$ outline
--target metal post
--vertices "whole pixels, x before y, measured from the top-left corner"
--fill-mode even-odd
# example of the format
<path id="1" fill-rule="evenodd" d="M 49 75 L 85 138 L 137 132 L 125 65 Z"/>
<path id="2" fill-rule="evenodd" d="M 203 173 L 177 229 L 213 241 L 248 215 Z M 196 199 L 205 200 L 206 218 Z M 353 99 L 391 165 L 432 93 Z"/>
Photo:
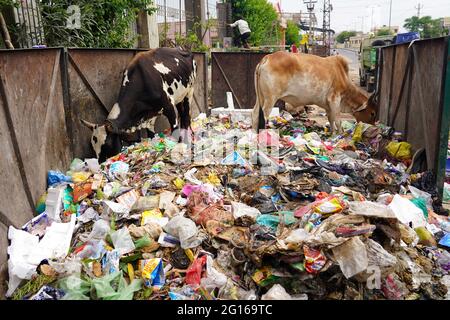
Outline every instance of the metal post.
<path id="1" fill-rule="evenodd" d="M 164 0 L 164 46 L 167 46 L 167 5 L 166 0 Z"/>
<path id="2" fill-rule="evenodd" d="M 389 33 L 391 29 L 391 25 L 392 11 L 392 0 L 390 0 L 390 4 L 389 19 Z"/>

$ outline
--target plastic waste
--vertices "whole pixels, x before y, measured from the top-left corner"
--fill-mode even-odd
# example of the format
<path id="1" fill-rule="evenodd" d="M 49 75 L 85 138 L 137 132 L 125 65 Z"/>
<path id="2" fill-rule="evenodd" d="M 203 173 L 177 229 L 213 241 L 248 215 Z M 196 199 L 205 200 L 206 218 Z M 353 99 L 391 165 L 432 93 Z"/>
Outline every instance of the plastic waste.
<path id="1" fill-rule="evenodd" d="M 386 149 L 392 157 L 397 158 L 395 159 L 403 160 L 410 159 L 411 157 L 411 144 L 410 144 L 406 142 L 397 142 L 391 141 L 386 147 Z"/>
<path id="2" fill-rule="evenodd" d="M 273 215 L 263 214 L 258 216 L 256 220 L 257 223 L 261 225 L 266 226 L 270 228 L 275 231 L 278 226 L 279 223 L 283 220 L 285 224 L 286 225 L 290 225 L 296 222 L 297 220 L 298 219 L 294 218 L 293 212 L 289 211 L 280 211 L 277 215 Z"/>
<path id="3" fill-rule="evenodd" d="M 207 290 L 210 291 L 214 290 L 214 289 L 223 287 L 227 282 L 227 278 L 224 274 L 220 272 L 213 266 L 214 262 L 212 257 L 208 255 L 207 257 L 206 264 L 206 277 L 202 278 L 200 282 L 201 286 Z"/>
<path id="4" fill-rule="evenodd" d="M 163 227 L 164 231 L 178 238 L 183 249 L 193 248 L 199 246 L 203 240 L 198 237 L 198 230 L 196 224 L 191 220 L 187 218 L 179 216 L 174 217 Z"/>
<path id="5" fill-rule="evenodd" d="M 108 274 L 100 278 L 94 278 L 92 281 L 92 287 L 95 289 L 97 297 L 104 300 L 132 300 L 135 292 L 141 289 L 143 281 L 139 279 L 133 279 L 128 286 L 121 272 L 116 272 L 114 273 Z"/>
<path id="6" fill-rule="evenodd" d="M 49 172 L 48 170 L 47 183 L 49 187 L 51 187 L 61 183 L 70 183 L 72 182 L 72 178 L 69 176 L 67 176 L 60 172 L 51 170 Z"/>
<path id="7" fill-rule="evenodd" d="M 89 235 L 89 239 L 95 239 L 99 240 L 104 239 L 107 234 L 109 233 L 110 229 L 110 225 L 106 220 L 100 219 L 96 221 L 95 221 L 93 225 L 91 233 Z"/>
<path id="8" fill-rule="evenodd" d="M 249 217 L 256 220 L 256 218 L 262 213 L 257 209 L 249 206 L 243 203 L 237 202 L 232 201 L 232 209 L 234 218 L 236 219 L 240 218 L 244 216 Z"/>
<path id="9" fill-rule="evenodd" d="M 61 300 L 89 300 L 90 298 L 88 295 L 89 291 L 90 293 L 91 285 L 90 281 L 87 281 L 80 278 L 80 275 L 71 275 L 58 281 L 58 286 L 66 293 Z"/>
<path id="10" fill-rule="evenodd" d="M 287 293 L 285 289 L 280 284 L 276 284 L 271 287 L 271 288 L 266 294 L 262 295 L 261 300 L 292 300 L 292 299 L 291 295 Z"/>
<path id="11" fill-rule="evenodd" d="M 112 163 L 109 169 L 109 172 L 115 176 L 122 177 L 127 174 L 129 170 L 129 165 L 126 163 L 121 161 L 117 161 L 113 163 Z"/>
<path id="12" fill-rule="evenodd" d="M 427 223 L 423 214 L 422 210 L 418 208 L 409 200 L 404 198 L 397 194 L 394 197 L 392 201 L 388 207 L 392 210 L 399 221 L 407 225 L 411 222 L 413 228 L 421 227 L 425 227 Z"/>
<path id="13" fill-rule="evenodd" d="M 163 286 L 165 282 L 165 277 L 162 259 L 158 258 L 143 260 L 140 261 L 140 265 L 142 272 L 142 278 L 143 276 L 145 286 L 150 287 L 154 287 L 159 288 Z"/>
<path id="14" fill-rule="evenodd" d="M 332 249 L 333 255 L 337 261 L 344 275 L 347 279 L 352 277 L 357 274 L 367 269 L 368 265 L 368 260 L 366 248 L 363 242 L 358 237 L 354 237 L 342 244 Z"/>
<path id="15" fill-rule="evenodd" d="M 111 238 L 115 249 L 119 251 L 120 255 L 122 255 L 126 254 L 135 250 L 135 246 L 128 230 L 128 228 L 124 227 L 112 233 L 111 234 Z"/>
<path id="16" fill-rule="evenodd" d="M 200 285 L 202 272 L 207 260 L 207 256 L 203 255 L 195 260 L 194 261 L 188 269 L 186 275 L 185 283 L 189 285 Z"/>

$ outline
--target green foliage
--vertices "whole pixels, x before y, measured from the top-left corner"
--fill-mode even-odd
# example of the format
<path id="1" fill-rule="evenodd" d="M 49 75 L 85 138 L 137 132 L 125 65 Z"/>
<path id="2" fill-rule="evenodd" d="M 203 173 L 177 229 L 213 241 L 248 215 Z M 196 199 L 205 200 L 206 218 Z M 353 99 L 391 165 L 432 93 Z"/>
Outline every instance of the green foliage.
<path id="1" fill-rule="evenodd" d="M 73 1 L 67 0 L 43 0 L 39 2 L 41 11 L 46 41 L 47 46 L 99 47 L 112 48 L 127 48 L 132 47 L 137 37 L 132 35 L 130 25 L 135 21 L 140 10 L 144 10 L 150 12 L 155 9 L 149 9 L 152 0 L 77 0 Z M 70 15 L 66 9 L 71 5 L 79 5 L 81 14 L 81 29 L 71 29 L 67 28 L 67 19 Z"/>
<path id="2" fill-rule="evenodd" d="M 349 40 L 350 37 L 356 36 L 356 31 L 343 31 L 336 37 L 336 41 L 339 43 L 343 43 L 348 40 Z"/>
<path id="3" fill-rule="evenodd" d="M 249 42 L 257 46 L 263 44 L 267 44 L 274 41 L 278 35 L 278 19 L 277 14 L 271 3 L 266 0 L 231 0 L 233 11 L 233 22 L 237 20 L 237 17 L 241 16 L 247 21 L 252 32 Z"/>
<path id="4" fill-rule="evenodd" d="M 289 45 L 295 44 L 298 47 L 300 43 L 299 29 L 297 25 L 293 21 L 289 21 L 287 22 L 286 37 L 286 44 Z"/>
<path id="5" fill-rule="evenodd" d="M 376 36 L 384 36 L 393 35 L 392 29 L 391 31 L 389 28 L 382 28 L 377 31 Z"/>
<path id="6" fill-rule="evenodd" d="M 13 7 L 18 7 L 19 3 L 17 1 L 13 0 L 0 0 L 0 10 L 4 9 L 2 8 Z"/>
<path id="7" fill-rule="evenodd" d="M 192 30 L 189 30 L 188 35 L 184 36 L 178 33 L 175 35 L 175 39 L 176 45 L 192 51 L 199 52 L 207 52 L 209 49 L 209 47 L 203 43 L 202 39 L 199 39 L 197 34 L 198 30 L 205 30 L 204 33 L 211 27 L 210 23 L 202 24 L 197 21 L 194 25 Z"/>
<path id="8" fill-rule="evenodd" d="M 405 19 L 404 28 L 411 32 L 420 32 L 421 38 L 429 38 L 438 37 L 446 35 L 446 31 L 441 25 L 441 19 L 434 19 L 430 16 L 425 16 L 420 18 L 416 16 L 412 16 L 412 17 Z"/>

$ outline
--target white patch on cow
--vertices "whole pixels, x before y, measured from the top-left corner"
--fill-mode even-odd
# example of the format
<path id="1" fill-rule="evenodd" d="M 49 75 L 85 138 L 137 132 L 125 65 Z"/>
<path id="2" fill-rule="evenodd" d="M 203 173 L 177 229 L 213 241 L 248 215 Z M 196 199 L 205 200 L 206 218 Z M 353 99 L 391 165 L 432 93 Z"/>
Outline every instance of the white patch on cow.
<path id="1" fill-rule="evenodd" d="M 106 141 L 107 135 L 106 128 L 103 124 L 102 126 L 96 126 L 93 130 L 91 139 L 91 143 L 94 150 L 97 156 L 97 159 L 99 156 L 101 151 L 101 147 L 103 146 Z M 95 137 L 96 139 L 93 138 Z"/>
<path id="2" fill-rule="evenodd" d="M 174 58 L 176 62 L 177 66 L 179 66 L 179 59 L 178 58 Z"/>
<path id="3" fill-rule="evenodd" d="M 160 72 L 162 74 L 168 74 L 171 70 L 168 68 L 162 63 L 155 63 L 154 68 Z"/>
<path id="4" fill-rule="evenodd" d="M 155 124 L 158 116 L 159 115 L 155 116 L 146 120 L 141 121 L 137 126 L 133 126 L 125 131 L 127 133 L 133 133 L 137 131 L 137 130 L 146 129 L 147 129 L 154 132 L 155 130 Z"/>
<path id="5" fill-rule="evenodd" d="M 124 85 L 125 87 L 127 83 L 130 82 L 128 76 L 128 70 L 125 70 L 124 75 L 123 87 Z"/>
<path id="6" fill-rule="evenodd" d="M 112 120 L 113 120 L 117 119 L 121 112 L 120 107 L 118 103 L 115 103 L 109 114 L 107 119 Z"/>

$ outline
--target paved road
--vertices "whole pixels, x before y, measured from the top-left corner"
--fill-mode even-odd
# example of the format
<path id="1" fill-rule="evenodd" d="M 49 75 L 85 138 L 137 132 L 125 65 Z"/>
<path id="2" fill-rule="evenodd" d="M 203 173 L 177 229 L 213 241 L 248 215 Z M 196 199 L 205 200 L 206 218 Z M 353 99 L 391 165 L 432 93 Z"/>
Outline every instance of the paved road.
<path id="1" fill-rule="evenodd" d="M 357 66 L 359 62 L 358 59 L 358 53 L 359 52 L 350 50 L 344 49 L 338 49 L 336 50 L 340 53 L 339 54 L 345 57 L 350 60 L 352 66 L 356 65 Z"/>
<path id="2" fill-rule="evenodd" d="M 346 58 L 350 61 L 350 76 L 353 82 L 359 85 L 359 66 L 358 53 L 359 52 L 345 49 L 337 49 L 338 53 Z"/>

